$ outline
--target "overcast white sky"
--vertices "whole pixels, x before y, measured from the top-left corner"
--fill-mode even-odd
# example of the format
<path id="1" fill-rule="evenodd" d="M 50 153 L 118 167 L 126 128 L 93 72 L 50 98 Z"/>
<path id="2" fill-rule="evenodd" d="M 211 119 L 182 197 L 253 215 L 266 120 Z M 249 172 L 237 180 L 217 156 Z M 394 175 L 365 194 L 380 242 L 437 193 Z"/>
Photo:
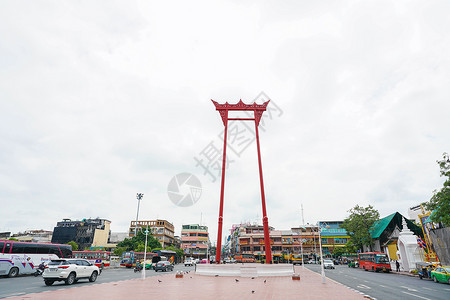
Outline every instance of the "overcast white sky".
<path id="1" fill-rule="evenodd" d="M 194 161 L 210 143 L 222 149 L 223 123 L 210 100 L 250 103 L 263 91 L 278 108 L 264 122 L 264 131 L 260 131 L 262 158 L 269 224 L 277 229 L 288 229 L 302 223 L 300 207 L 303 203 L 305 224 L 322 220 L 343 220 L 354 205 L 373 205 L 383 217 L 397 211 L 407 216 L 407 209 L 429 199 L 435 189 L 442 187 L 437 160 L 450 150 L 450 1 L 77 1 L 5 1 L 0 3 L 0 231 L 50 230 L 63 218 L 79 219 L 97 217 L 112 220 L 112 231 L 126 231 L 137 210 L 136 192 L 144 193 L 139 219 L 166 219 L 174 223 L 178 235 L 184 223 L 200 223 L 209 226 L 212 241 L 216 241 L 220 186 L 220 178 L 213 182 Z M 238 155 L 229 149 L 231 163 L 226 172 L 224 235 L 234 223 L 261 221 L 262 216 L 255 142 Z M 168 199 L 167 188 L 172 177 L 183 172 L 193 173 L 202 183 L 202 197 L 191 207 L 178 207 Z"/>

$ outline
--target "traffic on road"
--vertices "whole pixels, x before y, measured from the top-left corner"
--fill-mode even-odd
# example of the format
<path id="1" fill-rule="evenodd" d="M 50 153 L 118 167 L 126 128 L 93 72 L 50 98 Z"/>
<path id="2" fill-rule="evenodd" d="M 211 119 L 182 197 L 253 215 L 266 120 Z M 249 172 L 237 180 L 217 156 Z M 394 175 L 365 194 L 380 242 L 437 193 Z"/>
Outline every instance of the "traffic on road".
<path id="1" fill-rule="evenodd" d="M 420 280 L 418 276 L 413 276 L 401 275 L 395 272 L 386 273 L 382 272 L 366 272 L 359 268 L 350 268 L 344 265 L 338 265 L 333 269 L 325 269 L 325 275 L 327 280 L 333 280 L 340 283 L 373 299 L 404 299 L 445 300 L 450 299 L 450 284 L 436 283 L 429 279 Z M 321 274 L 321 265 L 309 264 L 304 267 Z"/>
<path id="2" fill-rule="evenodd" d="M 123 268 L 105 268 L 93 283 L 89 280 L 71 281 L 71 285 L 67 285 L 64 280 L 54 282 L 51 286 L 47 286 L 45 282 L 45 277 L 39 276 L 35 277 L 34 274 L 22 275 L 12 278 L 4 277 L 0 277 L 0 299 L 8 297 L 25 295 L 32 293 L 37 293 L 59 289 L 64 289 L 73 287 L 86 286 L 94 284 L 98 284 L 132 279 L 141 278 L 143 274 L 144 270 L 136 273 L 131 269 L 121 267 Z M 156 272 L 153 270 L 146 270 L 146 277 L 165 275 L 169 273 L 175 273 L 179 271 L 184 272 L 190 272 L 194 270 L 195 266 L 184 266 L 184 264 L 178 264 L 173 266 L 173 269 L 167 270 L 167 272 Z"/>

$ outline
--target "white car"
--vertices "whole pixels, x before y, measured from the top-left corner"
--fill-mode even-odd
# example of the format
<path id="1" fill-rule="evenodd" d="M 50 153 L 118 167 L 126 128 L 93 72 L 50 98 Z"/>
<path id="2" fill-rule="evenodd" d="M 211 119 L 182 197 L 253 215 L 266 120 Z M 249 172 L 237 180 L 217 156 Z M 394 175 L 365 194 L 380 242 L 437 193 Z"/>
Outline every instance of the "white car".
<path id="1" fill-rule="evenodd" d="M 332 261 L 333 260 L 324 260 L 324 265 L 323 265 L 325 269 L 329 268 L 331 269 L 335 269 L 334 265 Z"/>
<path id="2" fill-rule="evenodd" d="M 70 285 L 76 282 L 80 279 L 87 279 L 91 282 L 95 282 L 100 272 L 99 268 L 91 263 L 87 260 L 83 259 L 57 259 L 55 260 L 51 260 L 45 268 L 44 272 L 42 275 L 44 279 L 45 284 L 48 286 L 52 285 L 55 281 L 65 281 L 65 284 Z"/>
<path id="3" fill-rule="evenodd" d="M 184 263 L 185 266 L 193 266 L 195 263 L 193 259 L 186 259 Z"/>

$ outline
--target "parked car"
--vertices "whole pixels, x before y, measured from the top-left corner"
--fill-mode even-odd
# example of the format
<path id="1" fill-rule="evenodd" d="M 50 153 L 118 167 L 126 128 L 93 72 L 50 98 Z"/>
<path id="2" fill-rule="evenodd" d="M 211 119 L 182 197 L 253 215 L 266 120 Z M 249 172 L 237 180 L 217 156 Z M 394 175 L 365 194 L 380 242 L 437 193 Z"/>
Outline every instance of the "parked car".
<path id="1" fill-rule="evenodd" d="M 237 263 L 236 262 L 236 260 L 234 259 L 226 259 L 222 262 L 225 264 Z"/>
<path id="2" fill-rule="evenodd" d="M 191 266 L 195 265 L 195 261 L 193 259 L 189 259 L 189 258 L 185 260 L 184 263 L 185 266 Z"/>
<path id="3" fill-rule="evenodd" d="M 203 264 L 208 264 L 208 260 L 207 259 L 203 259 L 198 263 Z"/>
<path id="4" fill-rule="evenodd" d="M 327 259 L 323 261 L 324 265 L 325 270 L 326 269 L 328 268 L 331 269 L 335 269 L 334 265 L 332 260 L 327 260 Z"/>
<path id="5" fill-rule="evenodd" d="M 450 284 L 450 267 L 446 266 L 447 267 L 443 267 L 439 266 L 431 272 L 431 277 L 434 281 L 435 282 L 444 282 Z"/>
<path id="6" fill-rule="evenodd" d="M 55 281 L 65 281 L 65 284 L 70 285 L 77 282 L 80 279 L 87 279 L 91 282 L 95 282 L 97 278 L 100 273 L 99 268 L 85 259 L 56 259 L 50 261 L 46 267 L 43 274 L 44 281 L 47 286 L 51 286 Z"/>
<path id="7" fill-rule="evenodd" d="M 165 271 L 173 271 L 174 267 L 173 264 L 168 261 L 159 261 L 155 266 L 155 272 L 160 271 L 158 270 Z"/>
<path id="8" fill-rule="evenodd" d="M 311 258 L 308 262 L 308 264 L 316 264 L 316 261 L 312 259 Z"/>

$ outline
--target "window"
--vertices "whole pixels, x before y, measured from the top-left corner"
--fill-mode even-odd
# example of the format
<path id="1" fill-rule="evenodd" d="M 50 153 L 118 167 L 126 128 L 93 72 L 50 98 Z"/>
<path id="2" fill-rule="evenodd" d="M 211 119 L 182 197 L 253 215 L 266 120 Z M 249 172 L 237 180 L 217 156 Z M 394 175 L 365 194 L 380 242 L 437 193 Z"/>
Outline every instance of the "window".
<path id="1" fill-rule="evenodd" d="M 41 245 L 37 247 L 37 252 L 35 253 L 44 254 L 48 254 L 49 252 L 49 247 L 43 246 L 45 245 Z"/>
<path id="2" fill-rule="evenodd" d="M 4 242 L 0 242 L 0 253 L 4 252 L 3 251 L 4 246 Z"/>
<path id="3" fill-rule="evenodd" d="M 18 254 L 26 253 L 25 250 L 25 246 L 22 244 L 18 243 L 14 243 L 12 248 L 11 253 Z"/>
<path id="4" fill-rule="evenodd" d="M 347 238 L 334 238 L 335 244 L 346 244 L 347 242 Z"/>

